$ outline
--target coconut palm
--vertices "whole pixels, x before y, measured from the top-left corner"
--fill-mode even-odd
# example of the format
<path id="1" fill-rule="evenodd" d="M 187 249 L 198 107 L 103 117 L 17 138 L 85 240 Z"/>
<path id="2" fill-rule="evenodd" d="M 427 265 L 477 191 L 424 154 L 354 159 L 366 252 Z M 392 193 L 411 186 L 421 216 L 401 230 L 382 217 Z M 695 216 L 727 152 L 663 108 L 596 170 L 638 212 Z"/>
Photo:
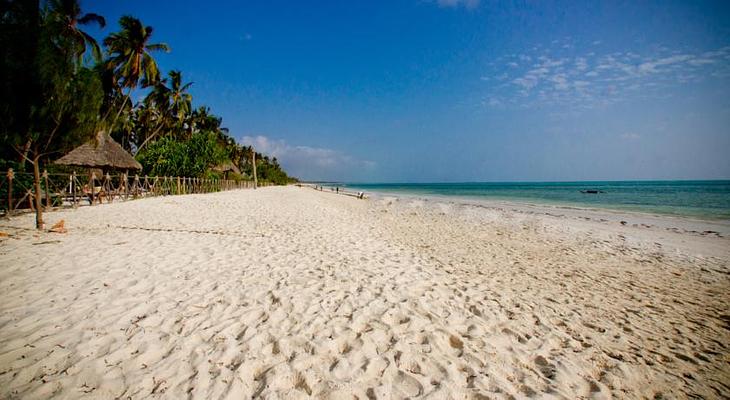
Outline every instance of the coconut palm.
<path id="1" fill-rule="evenodd" d="M 193 131 L 222 131 L 227 132 L 229 129 L 221 127 L 222 119 L 210 113 L 210 107 L 201 106 L 192 112 L 191 119 L 192 120 L 191 125 Z"/>
<path id="2" fill-rule="evenodd" d="M 144 106 L 147 110 L 147 114 L 154 114 L 156 122 L 156 126 L 151 134 L 145 136 L 144 140 L 138 147 L 137 151 L 141 150 L 149 141 L 157 138 L 162 129 L 166 129 L 176 136 L 182 136 L 182 134 L 188 133 L 185 126 L 191 124 L 191 115 L 192 95 L 186 91 L 193 83 L 182 84 L 182 75 L 180 71 L 172 71 L 168 73 L 169 79 L 162 80 L 156 84 L 144 100 Z M 169 80 L 170 86 L 166 86 Z"/>
<path id="3" fill-rule="evenodd" d="M 173 70 L 169 72 L 170 84 L 169 92 L 170 94 L 170 107 L 172 112 L 172 116 L 176 119 L 176 123 L 181 129 L 184 123 L 191 111 L 192 101 L 192 95 L 187 91 L 193 83 L 191 82 L 182 85 L 182 75 L 180 71 Z"/>
<path id="4" fill-rule="evenodd" d="M 77 60 L 78 65 L 83 62 L 83 57 L 86 52 L 87 48 L 91 48 L 92 54 L 94 58 L 97 62 L 101 60 L 101 50 L 96 40 L 91 36 L 79 28 L 79 25 L 84 25 L 95 24 L 102 28 L 106 25 L 105 19 L 100 15 L 92 13 L 88 13 L 82 14 L 80 5 L 78 0 L 49 0 L 47 7 L 47 15 L 48 21 L 57 31 L 60 37 L 70 42 L 72 46 L 71 50 L 73 55 Z"/>
<path id="5" fill-rule="evenodd" d="M 159 81 L 160 72 L 156 62 L 150 53 L 154 51 L 164 51 L 169 52 L 169 46 L 163 43 L 149 44 L 154 29 L 150 26 L 144 26 L 139 19 L 129 16 L 122 16 L 120 20 L 121 31 L 111 34 L 103 40 L 109 55 L 106 66 L 114 72 L 119 86 L 128 90 L 119 113 L 112 124 L 113 126 L 130 97 L 133 90 L 139 85 L 146 87 L 152 86 Z"/>
<path id="6" fill-rule="evenodd" d="M 137 139 L 137 147 L 136 151 L 139 152 L 151 140 L 155 138 L 164 129 L 170 127 L 172 118 L 171 115 L 171 90 L 161 81 L 154 85 L 153 89 L 147 95 L 142 103 L 137 109 L 137 114 L 139 119 L 144 121 L 145 130 L 138 132 Z"/>

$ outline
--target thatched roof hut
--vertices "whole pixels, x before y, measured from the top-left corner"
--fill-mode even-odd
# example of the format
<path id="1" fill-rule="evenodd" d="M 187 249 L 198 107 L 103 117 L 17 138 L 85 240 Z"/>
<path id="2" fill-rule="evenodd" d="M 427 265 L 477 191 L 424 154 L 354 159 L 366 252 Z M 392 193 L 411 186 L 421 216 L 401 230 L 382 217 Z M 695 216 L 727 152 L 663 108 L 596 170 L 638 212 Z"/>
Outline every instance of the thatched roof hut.
<path id="1" fill-rule="evenodd" d="M 104 131 L 99 131 L 95 138 L 78 147 L 59 159 L 55 161 L 55 164 L 93 168 L 126 170 L 128 169 L 137 170 L 142 170 L 141 164 L 135 160 L 133 156 L 124 149 L 120 144 L 115 141 Z"/>
<path id="2" fill-rule="evenodd" d="M 229 161 L 226 162 L 222 163 L 212 168 L 213 171 L 220 172 L 224 173 L 233 172 L 237 174 L 241 174 L 239 169 L 236 165 Z"/>

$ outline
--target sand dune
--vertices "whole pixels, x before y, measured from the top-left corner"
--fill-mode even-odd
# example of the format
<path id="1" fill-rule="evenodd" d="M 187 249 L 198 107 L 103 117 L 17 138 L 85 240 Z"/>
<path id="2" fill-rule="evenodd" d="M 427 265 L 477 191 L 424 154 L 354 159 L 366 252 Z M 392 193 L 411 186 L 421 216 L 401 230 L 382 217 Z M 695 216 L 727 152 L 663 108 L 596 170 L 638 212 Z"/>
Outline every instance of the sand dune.
<path id="1" fill-rule="evenodd" d="M 466 399 L 507 398 L 715 398 L 730 397 L 730 240 L 722 235 L 702 235 L 658 228 L 527 211 L 388 198 L 361 200 L 295 187 L 274 188 L 149 199 L 49 213 L 46 222 L 65 221 L 66 234 L 35 233 L 30 214 L 0 222 L 0 230 L 12 236 L 0 239 L 0 398 L 297 398 L 388 399 L 405 398 Z"/>

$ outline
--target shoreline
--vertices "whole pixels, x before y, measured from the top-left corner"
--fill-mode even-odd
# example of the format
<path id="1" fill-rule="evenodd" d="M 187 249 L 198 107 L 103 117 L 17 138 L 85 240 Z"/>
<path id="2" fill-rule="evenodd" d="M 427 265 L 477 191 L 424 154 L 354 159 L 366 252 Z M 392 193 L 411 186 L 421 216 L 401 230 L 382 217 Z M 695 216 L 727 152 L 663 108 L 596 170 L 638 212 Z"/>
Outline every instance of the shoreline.
<path id="1" fill-rule="evenodd" d="M 292 186 L 150 198 L 47 213 L 49 225 L 64 218 L 68 233 L 33 232 L 33 215 L 20 215 L 3 222 L 0 255 L 0 397 L 173 397 L 386 398 L 459 397 L 463 398 L 548 396 L 558 398 L 728 397 L 726 358 L 730 351 L 727 323 L 730 286 L 730 239 L 520 210 L 408 199 L 375 198 L 365 201 Z"/>
<path id="2" fill-rule="evenodd" d="M 730 250 L 723 247 L 730 244 L 730 221 L 717 221 L 678 216 L 596 208 L 564 207 L 541 204 L 524 203 L 516 201 L 506 201 L 449 196 L 382 193 L 370 192 L 372 201 L 387 202 L 397 201 L 404 204 L 429 206 L 436 209 L 445 207 L 482 209 L 496 212 L 513 213 L 543 218 L 542 222 L 557 223 L 567 219 L 572 221 L 571 229 L 587 232 L 603 231 L 604 236 L 619 235 L 629 230 L 637 240 L 648 242 L 657 241 L 685 250 L 693 246 L 687 246 L 683 243 L 686 236 L 709 238 L 701 248 L 708 255 L 730 258 Z"/>
<path id="3" fill-rule="evenodd" d="M 529 206 L 564 209 L 574 209 L 592 211 L 601 211 L 634 214 L 645 214 L 650 216 L 661 217 L 666 216 L 700 221 L 717 222 L 730 224 L 730 216 L 724 216 L 716 214 L 668 212 L 646 210 L 641 207 L 621 206 L 622 205 L 600 204 L 594 205 L 587 203 L 545 199 L 529 198 L 503 198 L 487 196 L 452 195 L 447 194 L 407 192 L 405 191 L 372 189 L 354 184 L 344 184 L 340 187 L 349 187 L 379 196 L 413 197 L 452 200 L 466 202 L 505 203 Z M 582 183 L 584 187 L 590 187 L 590 183 L 604 183 L 600 181 L 594 182 L 546 182 L 550 183 Z M 703 181 L 688 180 L 679 182 L 730 182 L 725 180 Z M 615 181 L 619 183 L 634 181 Z M 663 181 L 646 181 L 650 182 L 665 182 Z"/>
<path id="4" fill-rule="evenodd" d="M 548 215 L 558 212 L 565 212 L 577 214 L 582 213 L 599 216 L 613 216 L 612 220 L 632 219 L 649 220 L 668 220 L 675 221 L 679 224 L 706 225 L 721 229 L 723 236 L 730 235 L 730 220 L 724 219 L 701 218 L 690 215 L 685 215 L 665 213 L 655 213 L 644 211 L 605 207 L 593 207 L 569 204 L 551 203 L 547 201 L 543 203 L 516 199 L 497 199 L 431 194 L 421 194 L 386 192 L 368 191 L 372 199 L 397 198 L 408 200 L 420 200 L 437 203 L 443 203 L 500 209 L 508 208 L 517 211 L 542 213 Z"/>

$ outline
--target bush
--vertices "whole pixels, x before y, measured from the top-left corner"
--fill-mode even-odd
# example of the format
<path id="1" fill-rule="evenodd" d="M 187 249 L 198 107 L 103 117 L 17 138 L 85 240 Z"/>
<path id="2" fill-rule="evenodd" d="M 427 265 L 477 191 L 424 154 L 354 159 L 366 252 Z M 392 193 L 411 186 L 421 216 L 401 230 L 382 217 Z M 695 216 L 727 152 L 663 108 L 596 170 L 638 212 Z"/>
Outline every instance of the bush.
<path id="1" fill-rule="evenodd" d="M 137 155 L 137 160 L 143 165 L 143 173 L 152 176 L 173 176 L 196 177 L 205 177 L 209 168 L 222 162 L 225 158 L 224 150 L 217 142 L 215 133 L 210 132 L 200 132 L 192 135 L 191 139 L 184 141 L 177 140 L 171 137 L 164 137 L 150 144 Z"/>

